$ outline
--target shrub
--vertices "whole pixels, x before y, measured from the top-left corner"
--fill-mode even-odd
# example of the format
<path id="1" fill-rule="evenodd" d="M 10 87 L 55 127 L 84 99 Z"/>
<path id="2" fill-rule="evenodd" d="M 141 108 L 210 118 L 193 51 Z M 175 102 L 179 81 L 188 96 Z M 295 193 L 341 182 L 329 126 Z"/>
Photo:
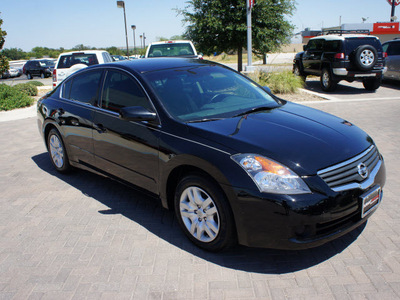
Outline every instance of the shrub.
<path id="1" fill-rule="evenodd" d="M 34 99 L 23 92 L 19 90 L 14 87 L 9 86 L 5 84 L 0 84 L 0 111 L 6 110 L 13 110 L 11 109 L 26 107 L 32 105 L 34 101 Z"/>
<path id="2" fill-rule="evenodd" d="M 297 93 L 299 88 L 301 88 L 304 86 L 304 82 L 300 76 L 295 76 L 291 71 L 287 71 L 272 73 L 267 73 L 258 71 L 248 75 L 249 77 L 258 83 L 263 86 L 268 86 L 273 93 L 281 94 L 290 93 Z"/>
<path id="3" fill-rule="evenodd" d="M 29 96 L 37 96 L 38 94 L 38 90 L 36 86 L 31 84 L 32 83 L 22 83 L 14 86 L 14 88 L 28 95 Z"/>

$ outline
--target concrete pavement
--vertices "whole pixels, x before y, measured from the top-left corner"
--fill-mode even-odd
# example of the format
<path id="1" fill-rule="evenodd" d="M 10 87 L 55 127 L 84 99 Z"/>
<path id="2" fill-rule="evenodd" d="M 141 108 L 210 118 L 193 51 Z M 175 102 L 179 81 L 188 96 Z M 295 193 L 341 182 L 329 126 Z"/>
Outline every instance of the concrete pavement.
<path id="1" fill-rule="evenodd" d="M 339 99 L 343 101 L 323 101 L 306 104 L 340 116 L 365 129 L 373 138 L 386 159 L 387 183 L 382 204 L 365 226 L 333 242 L 318 248 L 302 251 L 284 251 L 238 247 L 227 253 L 213 254 L 197 249 L 183 235 L 172 212 L 165 211 L 158 202 L 111 180 L 79 170 L 68 175 L 61 175 L 54 171 L 38 131 L 35 117 L 0 122 L 0 299 L 326 299 L 400 299 L 400 205 L 398 199 L 400 192 L 400 177 L 397 173 L 400 168 L 400 124 L 398 120 L 400 113 L 400 99 L 383 99 L 371 101 L 353 101 L 352 97 Z"/>

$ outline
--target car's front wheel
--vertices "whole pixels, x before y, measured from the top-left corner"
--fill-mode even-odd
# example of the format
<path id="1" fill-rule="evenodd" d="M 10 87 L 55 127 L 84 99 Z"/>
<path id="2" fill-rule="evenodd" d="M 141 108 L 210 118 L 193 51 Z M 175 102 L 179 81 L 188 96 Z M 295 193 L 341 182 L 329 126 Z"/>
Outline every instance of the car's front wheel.
<path id="1" fill-rule="evenodd" d="M 306 79 L 306 75 L 302 74 L 299 64 L 300 63 L 295 63 L 293 66 L 293 74 L 296 76 L 300 76 L 303 81 L 307 80 Z"/>
<path id="2" fill-rule="evenodd" d="M 183 178 L 178 184 L 175 195 L 175 210 L 179 224 L 184 232 L 193 243 L 206 250 L 215 252 L 226 249 L 233 245 L 236 241 L 236 236 L 233 216 L 229 205 L 222 191 L 216 184 L 202 176 L 195 174 Z"/>
<path id="3" fill-rule="evenodd" d="M 363 80 L 363 85 L 366 90 L 373 91 L 377 90 L 380 87 L 382 80 L 381 78 L 368 78 Z"/>
<path id="4" fill-rule="evenodd" d="M 27 75 L 27 79 L 30 80 L 33 78 L 31 74 L 32 73 L 27 72 L 26 75 Z"/>
<path id="5" fill-rule="evenodd" d="M 43 80 L 45 77 L 46 77 L 43 71 L 42 73 L 41 71 L 40 76 Z"/>
<path id="6" fill-rule="evenodd" d="M 337 81 L 333 79 L 333 75 L 331 71 L 327 68 L 324 68 L 322 71 L 320 79 L 321 87 L 323 91 L 328 91 L 326 92 L 334 91 L 337 87 Z"/>
<path id="7" fill-rule="evenodd" d="M 71 167 L 68 158 L 67 152 L 61 137 L 58 131 L 55 128 L 51 129 L 47 138 L 47 146 L 51 161 L 54 166 L 58 172 L 65 173 L 70 171 Z"/>

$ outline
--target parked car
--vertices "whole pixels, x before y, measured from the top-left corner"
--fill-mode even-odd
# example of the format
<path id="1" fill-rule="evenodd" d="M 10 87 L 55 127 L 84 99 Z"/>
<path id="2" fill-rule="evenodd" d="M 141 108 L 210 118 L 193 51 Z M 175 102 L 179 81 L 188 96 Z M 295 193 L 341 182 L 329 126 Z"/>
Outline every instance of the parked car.
<path id="1" fill-rule="evenodd" d="M 29 79 L 33 79 L 34 75 L 35 76 L 43 78 L 46 78 L 51 76 L 54 68 L 54 60 L 48 59 L 33 59 L 35 60 L 31 60 L 27 61 L 23 68 L 23 72 L 27 77 Z"/>
<path id="2" fill-rule="evenodd" d="M 113 60 L 109 53 L 103 50 L 84 50 L 86 51 L 73 52 L 69 52 L 60 54 L 57 60 L 56 65 L 53 72 L 53 89 L 61 82 L 70 75 L 80 69 L 85 68 L 88 66 L 112 62 Z"/>
<path id="3" fill-rule="evenodd" d="M 385 54 L 378 38 L 374 36 L 362 34 L 347 34 L 347 31 L 341 30 L 337 31 L 329 31 L 327 35 L 315 37 L 310 39 L 307 45 L 304 46 L 304 51 L 296 54 L 293 64 L 293 73 L 300 76 L 316 75 L 320 77 L 321 88 L 325 91 L 334 91 L 339 81 L 344 80 L 351 82 L 358 80 L 362 81 L 365 89 L 373 91 L 380 87 L 382 76 L 385 71 Z"/>
<path id="4" fill-rule="evenodd" d="M 393 40 L 386 42 L 382 44 L 383 51 L 387 53 L 386 64 L 387 70 L 384 74 L 383 78 L 386 79 L 396 80 L 400 80 L 400 39 L 398 38 Z"/>
<path id="5" fill-rule="evenodd" d="M 177 57 L 198 58 L 202 58 L 202 55 L 197 53 L 196 49 L 191 41 L 181 40 L 176 40 L 174 41 L 170 41 L 154 42 L 149 45 L 145 54 L 145 58 L 160 57 Z"/>
<path id="6" fill-rule="evenodd" d="M 12 78 L 21 76 L 21 74 L 19 70 L 15 68 L 11 67 L 10 66 L 9 71 L 10 77 Z"/>
<path id="7" fill-rule="evenodd" d="M 222 250 L 236 243 L 251 246 L 287 249 L 302 249 L 320 245 L 343 235 L 364 223 L 376 209 L 381 201 L 385 178 L 385 167 L 383 158 L 371 137 L 350 122 L 314 109 L 280 99 L 243 75 L 219 64 L 195 59 L 171 58 L 155 58 L 91 66 L 76 72 L 50 93 L 39 100 L 37 106 L 38 124 L 55 170 L 65 173 L 73 167 L 86 169 L 137 187 L 161 199 L 162 205 L 175 211 L 179 225 L 191 241 L 198 246 L 210 251 Z"/>

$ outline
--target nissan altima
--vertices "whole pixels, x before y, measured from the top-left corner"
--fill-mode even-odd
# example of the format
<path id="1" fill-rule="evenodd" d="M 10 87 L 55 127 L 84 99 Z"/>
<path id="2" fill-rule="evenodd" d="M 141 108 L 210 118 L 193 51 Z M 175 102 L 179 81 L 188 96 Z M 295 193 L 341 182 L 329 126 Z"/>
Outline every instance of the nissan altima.
<path id="1" fill-rule="evenodd" d="M 365 222 L 380 205 L 386 178 L 384 160 L 370 136 L 350 122 L 317 110 L 283 100 L 271 94 L 268 88 L 262 87 L 241 74 L 221 65 L 201 60 L 178 58 L 155 58 L 98 65 L 82 69 L 69 77 L 37 103 L 38 126 L 55 169 L 60 172 L 67 172 L 74 168 L 80 168 L 106 176 L 147 192 L 160 199 L 164 207 L 175 211 L 178 223 L 188 238 L 199 247 L 211 251 L 220 251 L 238 243 L 247 246 L 283 249 L 302 249 L 319 246 L 353 230 Z"/>

